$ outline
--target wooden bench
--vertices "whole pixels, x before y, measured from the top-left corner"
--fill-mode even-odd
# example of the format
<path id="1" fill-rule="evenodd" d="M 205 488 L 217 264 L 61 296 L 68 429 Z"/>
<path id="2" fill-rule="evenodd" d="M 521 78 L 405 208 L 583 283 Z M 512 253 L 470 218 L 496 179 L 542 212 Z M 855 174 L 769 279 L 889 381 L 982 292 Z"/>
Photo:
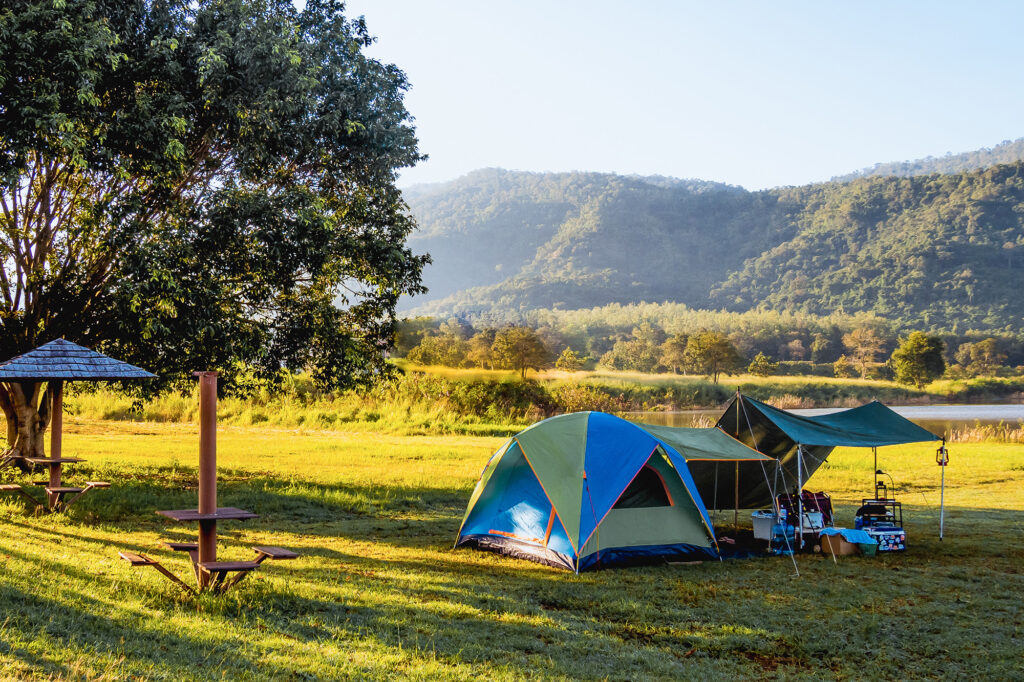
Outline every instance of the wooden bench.
<path id="1" fill-rule="evenodd" d="M 2 484 L 0 487 L 0 493 L 9 492 L 16 492 L 29 501 L 34 505 L 38 507 L 42 505 L 40 502 L 27 492 L 23 486 L 19 484 Z"/>
<path id="2" fill-rule="evenodd" d="M 53 501 L 52 506 L 55 508 L 68 508 L 90 490 L 110 487 L 110 483 L 102 481 L 87 481 L 84 487 L 45 487 L 46 491 Z M 64 501 L 64 495 L 75 494 L 71 499 Z"/>
<path id="3" fill-rule="evenodd" d="M 235 585 L 252 571 L 260 566 L 260 561 L 219 561 L 215 562 L 201 562 L 197 564 L 201 571 L 210 575 L 209 586 L 211 590 L 222 592 Z M 231 581 L 224 583 L 229 572 L 238 574 Z"/>
<path id="4" fill-rule="evenodd" d="M 200 573 L 197 565 L 198 559 L 198 543 L 186 542 L 163 542 L 165 546 L 173 551 L 183 552 L 187 552 L 190 558 L 194 574 L 198 584 L 200 581 Z"/>
<path id="5" fill-rule="evenodd" d="M 298 554 L 289 550 L 280 547 L 266 546 L 257 546 L 252 548 L 258 555 L 256 561 L 261 562 L 266 559 L 277 560 L 288 560 L 298 558 Z"/>
<path id="6" fill-rule="evenodd" d="M 185 590 L 190 593 L 195 594 L 195 590 L 186 584 L 156 561 L 149 556 L 139 553 L 127 551 L 122 551 L 118 553 L 121 559 L 129 562 L 131 566 L 151 566 Z"/>

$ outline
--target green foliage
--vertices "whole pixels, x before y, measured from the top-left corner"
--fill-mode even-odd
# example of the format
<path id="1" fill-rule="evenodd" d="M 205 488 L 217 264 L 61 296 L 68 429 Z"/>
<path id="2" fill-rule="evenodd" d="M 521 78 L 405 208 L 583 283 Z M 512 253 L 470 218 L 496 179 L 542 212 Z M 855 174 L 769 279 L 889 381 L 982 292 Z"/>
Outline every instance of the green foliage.
<path id="1" fill-rule="evenodd" d="M 552 399 L 562 413 L 566 413 L 586 411 L 596 411 L 614 413 L 627 410 L 629 405 L 621 396 L 617 397 L 611 395 L 600 387 L 574 383 L 567 383 L 555 387 L 551 392 Z"/>
<path id="2" fill-rule="evenodd" d="M 467 346 L 466 360 L 474 365 L 478 367 L 492 369 L 494 368 L 494 359 L 493 346 L 496 336 L 497 330 L 493 329 L 484 329 L 472 336 L 469 340 Z"/>
<path id="3" fill-rule="evenodd" d="M 495 367 L 519 371 L 521 379 L 525 381 L 527 369 L 539 370 L 549 362 L 549 354 L 541 339 L 534 330 L 527 327 L 514 326 L 501 329 L 496 334 L 492 349 Z"/>
<path id="4" fill-rule="evenodd" d="M 727 336 L 718 332 L 703 330 L 689 337 L 684 354 L 684 365 L 688 371 L 709 375 L 716 384 L 721 373 L 731 374 L 740 369 L 743 365 L 744 360 Z"/>
<path id="5" fill-rule="evenodd" d="M 0 11 L 0 111 L 4 130 L 0 153 L 0 261 L 0 356 L 7 357 L 59 336 L 97 347 L 157 372 L 164 383 L 186 379 L 196 368 L 218 368 L 230 388 L 236 366 L 276 378 L 282 367 L 307 369 L 323 386 L 368 386 L 390 370 L 383 357 L 393 337 L 397 297 L 420 291 L 419 271 L 428 260 L 414 256 L 404 243 L 413 226 L 395 182 L 396 172 L 421 158 L 403 98 L 408 85 L 402 72 L 363 53 L 372 40 L 362 20 L 348 21 L 339 1 L 310 0 L 300 12 L 291 2 L 121 2 L 11 0 Z"/>
<path id="6" fill-rule="evenodd" d="M 940 338 L 927 335 L 922 332 L 912 332 L 905 339 L 901 339 L 899 347 L 893 352 L 890 362 L 897 382 L 921 387 L 928 382 L 941 376 L 945 372 L 944 343 Z"/>
<path id="7" fill-rule="evenodd" d="M 460 367 L 464 365 L 469 351 L 469 345 L 457 336 L 449 333 L 426 336 L 422 340 L 420 344 L 409 351 L 408 357 L 410 361 L 425 365 L 438 365 L 452 367 Z"/>
<path id="8" fill-rule="evenodd" d="M 763 353 L 759 352 L 755 357 L 748 367 L 747 371 L 752 375 L 764 377 L 769 376 L 775 372 L 778 367 L 778 363 L 772 363 L 768 357 Z"/>
<path id="9" fill-rule="evenodd" d="M 959 346 L 955 358 L 960 364 L 964 366 L 969 374 L 973 376 L 993 376 L 1007 359 L 1007 355 L 1001 351 L 998 339 L 991 337 L 974 343 L 966 343 Z"/>
<path id="10" fill-rule="evenodd" d="M 617 341 L 610 351 L 600 358 L 600 366 L 612 369 L 645 372 L 652 372 L 658 367 L 661 356 L 660 344 L 664 339 L 664 333 L 648 322 L 644 322 L 632 330 L 631 339 Z"/>
<path id="11" fill-rule="evenodd" d="M 583 369 L 584 363 L 583 359 L 573 350 L 567 347 L 562 352 L 557 359 L 555 363 L 556 368 L 564 371 L 575 372 Z"/>
<path id="12" fill-rule="evenodd" d="M 835 377 L 840 378 L 849 378 L 855 376 L 855 370 L 845 355 L 840 355 L 838 359 L 833 364 L 833 372 Z"/>
<path id="13" fill-rule="evenodd" d="M 672 336 L 665 341 L 661 348 L 660 364 L 674 373 L 682 371 L 686 363 L 685 352 L 688 341 L 688 335 L 684 333 L 679 333 Z"/>

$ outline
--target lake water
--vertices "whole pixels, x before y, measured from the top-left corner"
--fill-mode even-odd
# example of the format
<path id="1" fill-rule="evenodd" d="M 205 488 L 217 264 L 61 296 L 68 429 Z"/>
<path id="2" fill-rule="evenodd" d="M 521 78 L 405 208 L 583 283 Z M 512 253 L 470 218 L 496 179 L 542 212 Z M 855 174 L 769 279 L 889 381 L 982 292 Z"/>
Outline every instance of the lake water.
<path id="1" fill-rule="evenodd" d="M 943 435 L 953 428 L 959 429 L 972 426 L 977 422 L 984 424 L 996 424 L 1004 422 L 1010 425 L 1024 424 L 1024 404 L 956 405 L 937 405 L 890 406 L 894 411 L 935 434 Z M 722 414 L 722 410 L 690 410 L 673 412 L 637 412 L 624 415 L 630 420 L 658 425 L 679 426 L 713 425 Z M 842 408 L 823 408 L 819 409 L 793 409 L 792 413 L 807 416 L 827 414 Z"/>

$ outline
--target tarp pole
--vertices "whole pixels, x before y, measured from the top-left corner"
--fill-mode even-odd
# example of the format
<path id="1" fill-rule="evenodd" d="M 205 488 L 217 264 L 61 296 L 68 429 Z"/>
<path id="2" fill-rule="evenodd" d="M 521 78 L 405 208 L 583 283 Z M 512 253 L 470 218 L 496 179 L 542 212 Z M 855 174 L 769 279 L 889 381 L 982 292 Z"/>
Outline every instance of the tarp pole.
<path id="1" fill-rule="evenodd" d="M 878 478 L 877 447 L 872 445 L 872 449 L 874 457 L 874 466 L 873 470 L 874 480 L 874 486 L 872 494 L 872 498 L 877 498 L 878 485 L 877 487 Z"/>
<path id="2" fill-rule="evenodd" d="M 798 486 L 797 490 L 798 500 L 797 528 L 799 535 L 798 547 L 803 547 L 803 517 L 802 494 L 802 445 L 797 444 L 797 460 Z"/>
<path id="3" fill-rule="evenodd" d="M 739 498 L 739 463 L 738 460 L 735 464 L 735 486 L 734 509 L 734 529 L 738 534 L 738 520 Z"/>
<path id="4" fill-rule="evenodd" d="M 945 439 L 943 437 L 941 449 L 942 455 L 941 470 L 940 503 L 940 533 L 939 538 L 942 542 L 944 531 L 944 484 L 946 464 L 947 459 L 945 453 Z"/>

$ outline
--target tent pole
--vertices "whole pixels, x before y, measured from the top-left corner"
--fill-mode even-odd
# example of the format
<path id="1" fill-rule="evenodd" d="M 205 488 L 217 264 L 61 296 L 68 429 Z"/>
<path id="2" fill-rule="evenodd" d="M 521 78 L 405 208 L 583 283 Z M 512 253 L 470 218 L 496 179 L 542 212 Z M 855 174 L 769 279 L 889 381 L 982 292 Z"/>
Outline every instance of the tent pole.
<path id="1" fill-rule="evenodd" d="M 714 490 L 713 503 L 716 523 L 717 521 L 717 513 L 718 509 L 717 504 L 718 482 L 719 478 L 718 476 L 719 472 L 719 462 L 715 461 L 715 479 Z"/>
<path id="2" fill-rule="evenodd" d="M 738 520 L 739 498 L 739 463 L 738 460 L 735 464 L 735 486 L 734 509 L 734 531 L 738 533 Z"/>
<path id="3" fill-rule="evenodd" d="M 803 517 L 802 494 L 802 445 L 797 444 L 797 460 L 798 486 L 797 490 L 798 500 L 797 529 L 799 536 L 798 547 L 803 547 Z"/>
<path id="4" fill-rule="evenodd" d="M 778 480 L 780 472 L 782 469 L 781 461 L 776 458 L 775 481 L 772 487 L 770 488 L 773 496 L 773 502 L 776 513 L 776 521 L 779 521 L 780 506 L 777 499 Z M 795 553 L 788 539 L 788 535 L 783 526 L 783 536 L 793 564 L 795 572 L 795 577 L 800 577 L 799 570 L 795 557 Z M 783 480 L 783 486 L 785 486 L 785 480 Z M 766 473 L 766 483 L 768 485 Z"/>

